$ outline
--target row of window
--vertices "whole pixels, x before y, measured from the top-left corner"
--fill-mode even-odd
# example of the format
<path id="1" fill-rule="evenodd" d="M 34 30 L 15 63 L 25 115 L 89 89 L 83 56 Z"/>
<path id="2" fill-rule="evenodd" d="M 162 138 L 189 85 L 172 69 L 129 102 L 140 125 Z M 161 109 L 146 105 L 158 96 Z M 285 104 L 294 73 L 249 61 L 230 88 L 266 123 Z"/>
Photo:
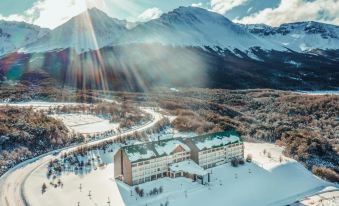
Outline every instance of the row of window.
<path id="1" fill-rule="evenodd" d="M 142 176 L 151 174 L 156 173 L 160 171 L 167 171 L 168 169 L 168 164 L 173 163 L 180 162 L 191 158 L 189 156 L 185 156 L 172 160 L 174 161 L 166 162 L 168 161 L 161 163 L 163 164 L 158 163 L 154 164 L 149 164 L 146 168 L 145 164 L 143 167 L 132 167 L 132 175 L 135 176 Z"/>
<path id="2" fill-rule="evenodd" d="M 212 167 L 212 163 L 213 164 L 226 161 L 227 158 L 228 160 L 234 157 L 242 156 L 243 152 L 243 151 L 242 147 L 233 148 L 229 148 L 219 147 L 221 148 L 216 148 L 205 151 L 200 152 L 199 155 L 199 165 L 200 165 L 205 168 L 205 167 L 209 168 Z M 225 150 L 226 148 L 226 152 Z"/>
<path id="3" fill-rule="evenodd" d="M 140 162 L 132 164 L 132 167 L 136 167 L 149 166 L 151 163 L 151 165 L 155 163 L 159 163 L 160 161 L 160 165 L 162 163 L 167 163 L 168 161 L 172 161 L 174 159 L 188 156 L 189 158 L 190 156 L 190 152 L 179 152 L 181 153 L 177 153 L 172 156 L 168 156 L 157 158 L 150 160 Z"/>
<path id="4" fill-rule="evenodd" d="M 154 179 L 160 178 L 166 176 L 167 176 L 167 172 L 162 172 L 160 173 L 154 174 L 149 176 L 138 178 L 134 178 L 132 179 L 132 183 L 133 185 L 140 184 L 151 181 L 152 180 L 156 180 Z"/>
<path id="5" fill-rule="evenodd" d="M 218 151 L 224 151 L 225 149 L 227 150 L 231 149 L 232 151 L 234 148 L 235 147 L 239 147 L 239 145 L 242 149 L 242 143 L 234 143 L 236 144 L 232 144 L 225 146 L 216 148 L 212 148 L 208 150 L 202 151 L 203 154 L 206 154 Z"/>

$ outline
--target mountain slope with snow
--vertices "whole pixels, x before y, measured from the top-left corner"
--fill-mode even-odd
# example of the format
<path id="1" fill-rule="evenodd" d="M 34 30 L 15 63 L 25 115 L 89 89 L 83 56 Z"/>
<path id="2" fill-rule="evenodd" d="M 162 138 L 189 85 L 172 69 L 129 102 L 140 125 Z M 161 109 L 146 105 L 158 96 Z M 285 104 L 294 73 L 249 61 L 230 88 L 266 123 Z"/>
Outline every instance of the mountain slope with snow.
<path id="1" fill-rule="evenodd" d="M 53 50 L 57 49 L 72 48 L 79 52 L 98 49 L 108 45 L 113 42 L 127 31 L 127 22 L 109 17 L 109 16 L 100 10 L 96 8 L 92 8 L 74 17 L 67 22 L 51 31 L 50 33 L 24 49 L 25 52 L 41 52 Z"/>
<path id="2" fill-rule="evenodd" d="M 127 44 L 130 43 L 158 43 L 166 45 L 181 46 L 205 46 L 227 48 L 232 50 L 236 48 L 240 50 L 247 50 L 252 47 L 260 47 L 267 50 L 282 50 L 283 48 L 278 45 L 273 44 L 260 37 L 253 35 L 238 25 L 232 22 L 222 15 L 200 8 L 194 7 L 179 7 L 179 8 L 163 15 L 159 18 L 139 25 L 130 31 L 126 37 L 121 39 L 119 43 Z"/>
<path id="3" fill-rule="evenodd" d="M 33 42 L 40 38 L 49 32 L 49 30 L 25 23 L 21 22 L 4 21 L 0 21 L 0 56 L 17 50 L 23 47 L 28 44 Z"/>
<path id="4" fill-rule="evenodd" d="M 283 24 L 278 27 L 272 27 L 265 25 L 260 24 L 256 25 L 243 25 L 243 27 L 253 34 L 257 36 L 265 39 L 273 43 L 281 44 L 280 45 L 295 51 L 300 52 L 309 51 L 315 49 L 329 50 L 334 49 L 339 49 L 339 26 L 326 24 L 317 22 L 311 22 L 299 22 L 295 23 Z"/>
<path id="5" fill-rule="evenodd" d="M 126 45 L 136 43 L 146 44 L 155 43 L 174 46 L 194 46 L 203 47 L 208 46 L 214 48 L 219 47 L 224 49 L 227 48 L 231 50 L 237 49 L 243 51 L 248 51 L 254 47 L 260 47 L 265 50 L 285 50 L 285 48 L 250 33 L 239 25 L 235 24 L 222 15 L 201 8 L 191 7 L 181 7 L 163 15 L 158 19 L 143 23 L 137 23 L 133 24 L 129 22 L 112 18 L 99 9 L 93 8 L 80 14 L 69 21 L 53 30 L 47 35 L 38 41 L 30 45 L 23 50 L 28 53 L 33 52 L 41 52 L 50 51 L 58 49 L 72 48 L 80 53 L 85 51 L 99 49 L 108 46 Z"/>

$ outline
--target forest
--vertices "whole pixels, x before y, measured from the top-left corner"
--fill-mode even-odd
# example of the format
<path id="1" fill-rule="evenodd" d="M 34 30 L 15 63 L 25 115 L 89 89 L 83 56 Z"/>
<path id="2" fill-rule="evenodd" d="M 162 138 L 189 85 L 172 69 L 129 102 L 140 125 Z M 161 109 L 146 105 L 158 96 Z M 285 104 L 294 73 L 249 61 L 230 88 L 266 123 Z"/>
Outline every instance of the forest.
<path id="1" fill-rule="evenodd" d="M 9 168 L 12 167 L 23 160 L 33 157 L 56 148 L 61 148 L 73 142 L 80 141 L 82 140 L 74 138 L 68 134 L 68 130 L 63 124 L 63 123 L 53 118 L 49 117 L 41 111 L 34 111 L 33 108 L 21 108 L 5 106 L 0 106 L 0 175 Z"/>

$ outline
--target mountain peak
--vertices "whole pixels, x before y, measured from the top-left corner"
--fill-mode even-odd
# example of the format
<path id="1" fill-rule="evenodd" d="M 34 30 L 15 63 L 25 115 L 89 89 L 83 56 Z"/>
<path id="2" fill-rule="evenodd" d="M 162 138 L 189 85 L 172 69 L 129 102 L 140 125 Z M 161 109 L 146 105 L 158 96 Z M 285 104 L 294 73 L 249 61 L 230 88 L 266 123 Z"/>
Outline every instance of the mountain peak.
<path id="1" fill-rule="evenodd" d="M 90 7 L 86 10 L 90 11 L 95 12 L 104 12 L 102 10 L 94 6 L 92 7 Z"/>
<path id="2" fill-rule="evenodd" d="M 159 18 L 164 21 L 171 22 L 176 22 L 195 23 L 200 22 L 200 23 L 204 22 L 208 22 L 218 24 L 231 24 L 233 23 L 224 16 L 214 12 L 212 12 L 202 8 L 189 6 L 187 7 L 182 6 L 180 7 L 163 15 Z"/>
<path id="3" fill-rule="evenodd" d="M 79 52 L 91 50 L 99 49 L 107 45 L 124 34 L 127 29 L 126 26 L 126 22 L 115 19 L 109 16 L 104 12 L 96 7 L 92 7 L 74 17 L 65 23 L 56 28 L 46 36 L 33 44 L 29 45 L 28 49 L 35 51 L 43 51 L 57 49 L 71 48 L 75 48 Z M 60 38 L 66 36 L 68 38 Z"/>
<path id="4" fill-rule="evenodd" d="M 92 19 L 96 19 L 100 20 L 98 19 L 112 18 L 108 16 L 105 12 L 101 10 L 96 7 L 92 7 L 90 8 L 89 8 L 76 16 L 75 16 L 70 20 L 75 19 L 81 19 L 90 17 Z"/>
<path id="5" fill-rule="evenodd" d="M 101 15 L 105 15 L 108 16 L 104 11 L 96 7 L 93 7 L 89 8 L 84 12 L 92 15 L 96 15 L 94 14 L 99 15 L 97 14 Z"/>

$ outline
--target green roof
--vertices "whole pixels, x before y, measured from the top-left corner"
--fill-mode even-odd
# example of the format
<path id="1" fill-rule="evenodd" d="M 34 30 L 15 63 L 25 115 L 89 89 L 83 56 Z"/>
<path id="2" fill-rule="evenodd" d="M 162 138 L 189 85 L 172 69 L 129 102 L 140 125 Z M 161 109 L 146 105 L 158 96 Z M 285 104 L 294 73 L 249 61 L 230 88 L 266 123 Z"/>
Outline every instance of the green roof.
<path id="1" fill-rule="evenodd" d="M 190 138 L 189 141 L 190 141 L 200 150 L 205 150 L 207 149 L 221 147 L 230 144 L 237 143 L 242 141 L 239 134 L 234 130 L 230 130 L 226 131 L 214 133 L 202 135 Z"/>

